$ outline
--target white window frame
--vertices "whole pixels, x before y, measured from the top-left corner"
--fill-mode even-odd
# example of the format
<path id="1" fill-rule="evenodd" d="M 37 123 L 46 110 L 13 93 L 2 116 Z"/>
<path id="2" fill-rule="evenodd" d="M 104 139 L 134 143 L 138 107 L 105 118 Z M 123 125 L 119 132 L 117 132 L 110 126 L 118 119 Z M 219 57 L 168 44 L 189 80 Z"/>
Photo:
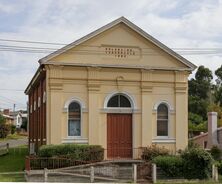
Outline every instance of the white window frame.
<path id="1" fill-rule="evenodd" d="M 75 97 L 71 97 L 70 99 L 66 100 L 66 103 L 65 101 L 63 112 L 66 112 L 67 116 L 66 115 L 67 119 L 66 121 L 67 125 L 67 138 L 71 140 L 74 139 L 82 139 L 83 129 L 82 130 L 83 120 L 83 112 L 87 111 L 86 110 L 86 107 L 84 102 L 80 99 Z M 80 136 L 69 136 L 68 128 L 69 114 L 69 108 L 68 110 L 69 105 L 73 102 L 77 102 L 80 106 L 80 118 L 81 116 L 80 121 Z"/>
<path id="2" fill-rule="evenodd" d="M 68 117 L 67 120 L 68 120 L 67 123 L 67 137 L 78 138 L 82 136 L 82 111 L 81 104 L 80 103 L 76 101 L 72 101 L 69 105 L 72 103 L 77 103 L 80 107 L 80 122 L 79 120 L 80 126 L 80 135 L 76 136 L 70 136 L 69 133 L 69 107 L 68 105 L 67 112 Z"/>
<path id="3" fill-rule="evenodd" d="M 166 100 L 161 100 L 156 103 L 155 104 L 153 108 L 153 110 L 156 114 L 156 126 L 157 124 L 157 108 L 158 108 L 160 104 L 165 104 L 168 108 L 168 136 L 157 136 L 157 125 L 156 128 L 156 135 L 155 140 L 159 140 L 162 141 L 168 139 L 168 140 L 171 139 L 171 131 L 170 133 L 171 128 L 170 130 L 171 124 L 171 120 L 170 122 L 171 118 L 170 117 L 171 113 L 175 113 L 173 106 Z"/>
<path id="4" fill-rule="evenodd" d="M 169 126 L 170 128 L 169 123 L 170 115 L 169 110 L 169 106 L 165 103 L 163 102 L 159 104 L 157 108 L 156 119 L 156 128 L 157 126 L 156 131 L 156 137 L 159 138 L 169 138 L 169 133 L 170 129 Z M 161 105 L 165 105 L 167 108 L 168 119 L 167 120 L 167 136 L 163 136 L 157 135 L 158 129 L 158 123 L 157 125 L 158 121 L 158 107 Z"/>

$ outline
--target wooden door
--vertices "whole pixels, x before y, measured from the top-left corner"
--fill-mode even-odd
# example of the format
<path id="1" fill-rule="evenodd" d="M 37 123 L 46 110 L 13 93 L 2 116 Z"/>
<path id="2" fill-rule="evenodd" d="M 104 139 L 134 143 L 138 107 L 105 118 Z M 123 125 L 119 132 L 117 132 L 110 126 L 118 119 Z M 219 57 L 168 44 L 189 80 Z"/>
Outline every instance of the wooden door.
<path id="1" fill-rule="evenodd" d="M 132 158 L 132 114 L 107 114 L 107 157 L 110 158 Z"/>

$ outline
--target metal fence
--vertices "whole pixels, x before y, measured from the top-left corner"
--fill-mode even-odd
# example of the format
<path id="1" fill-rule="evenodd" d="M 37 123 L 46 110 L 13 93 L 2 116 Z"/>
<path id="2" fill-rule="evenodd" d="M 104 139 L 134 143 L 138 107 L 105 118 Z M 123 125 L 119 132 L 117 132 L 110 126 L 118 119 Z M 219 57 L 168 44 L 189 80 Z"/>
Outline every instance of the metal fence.
<path id="1" fill-rule="evenodd" d="M 139 160 L 135 161 L 136 160 L 127 162 L 121 161 L 104 161 L 96 163 L 87 164 L 57 169 L 47 169 L 41 170 L 42 177 L 35 181 L 47 181 L 45 182 L 53 181 L 53 177 L 56 181 L 59 177 L 63 178 L 64 175 L 66 179 L 70 176 L 70 182 L 73 178 L 73 181 L 86 182 L 119 182 L 123 183 L 128 182 L 150 182 L 152 179 L 152 164 Z M 33 174 L 40 171 L 33 171 L 29 172 L 30 181 L 34 181 L 32 179 L 35 174 Z"/>
<path id="2" fill-rule="evenodd" d="M 34 170 L 40 170 L 45 168 L 50 169 L 54 169 L 67 167 L 80 165 L 92 163 L 97 161 L 81 161 L 65 158 L 61 158 L 45 157 L 27 156 L 25 160 L 25 167 L 27 171 Z"/>

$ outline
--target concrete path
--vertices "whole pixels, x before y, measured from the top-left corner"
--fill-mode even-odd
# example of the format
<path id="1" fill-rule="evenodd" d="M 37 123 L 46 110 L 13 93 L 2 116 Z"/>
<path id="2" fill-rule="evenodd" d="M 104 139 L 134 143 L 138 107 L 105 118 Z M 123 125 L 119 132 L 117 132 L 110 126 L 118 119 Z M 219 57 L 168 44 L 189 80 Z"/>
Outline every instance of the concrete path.
<path id="1" fill-rule="evenodd" d="M 6 145 L 4 144 L 9 143 L 9 147 L 11 148 L 12 147 L 17 147 L 23 145 L 27 145 L 28 143 L 28 139 L 27 138 L 23 138 L 21 139 L 13 140 L 13 139 L 1 142 L 0 141 L 0 145 Z"/>

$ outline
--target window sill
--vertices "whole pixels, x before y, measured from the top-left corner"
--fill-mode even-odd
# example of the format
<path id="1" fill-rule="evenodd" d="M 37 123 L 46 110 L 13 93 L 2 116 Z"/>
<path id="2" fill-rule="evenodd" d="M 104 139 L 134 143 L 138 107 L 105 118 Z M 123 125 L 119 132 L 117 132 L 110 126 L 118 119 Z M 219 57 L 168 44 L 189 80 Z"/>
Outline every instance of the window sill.
<path id="1" fill-rule="evenodd" d="M 63 138 L 62 141 L 62 143 L 69 143 L 84 144 L 88 144 L 88 139 L 87 138 L 77 137 L 66 137 L 68 138 Z"/>
<path id="2" fill-rule="evenodd" d="M 153 139 L 152 138 L 152 143 L 176 143 L 176 139 L 175 138 L 171 138 L 163 136 L 164 137 L 157 137 Z"/>

